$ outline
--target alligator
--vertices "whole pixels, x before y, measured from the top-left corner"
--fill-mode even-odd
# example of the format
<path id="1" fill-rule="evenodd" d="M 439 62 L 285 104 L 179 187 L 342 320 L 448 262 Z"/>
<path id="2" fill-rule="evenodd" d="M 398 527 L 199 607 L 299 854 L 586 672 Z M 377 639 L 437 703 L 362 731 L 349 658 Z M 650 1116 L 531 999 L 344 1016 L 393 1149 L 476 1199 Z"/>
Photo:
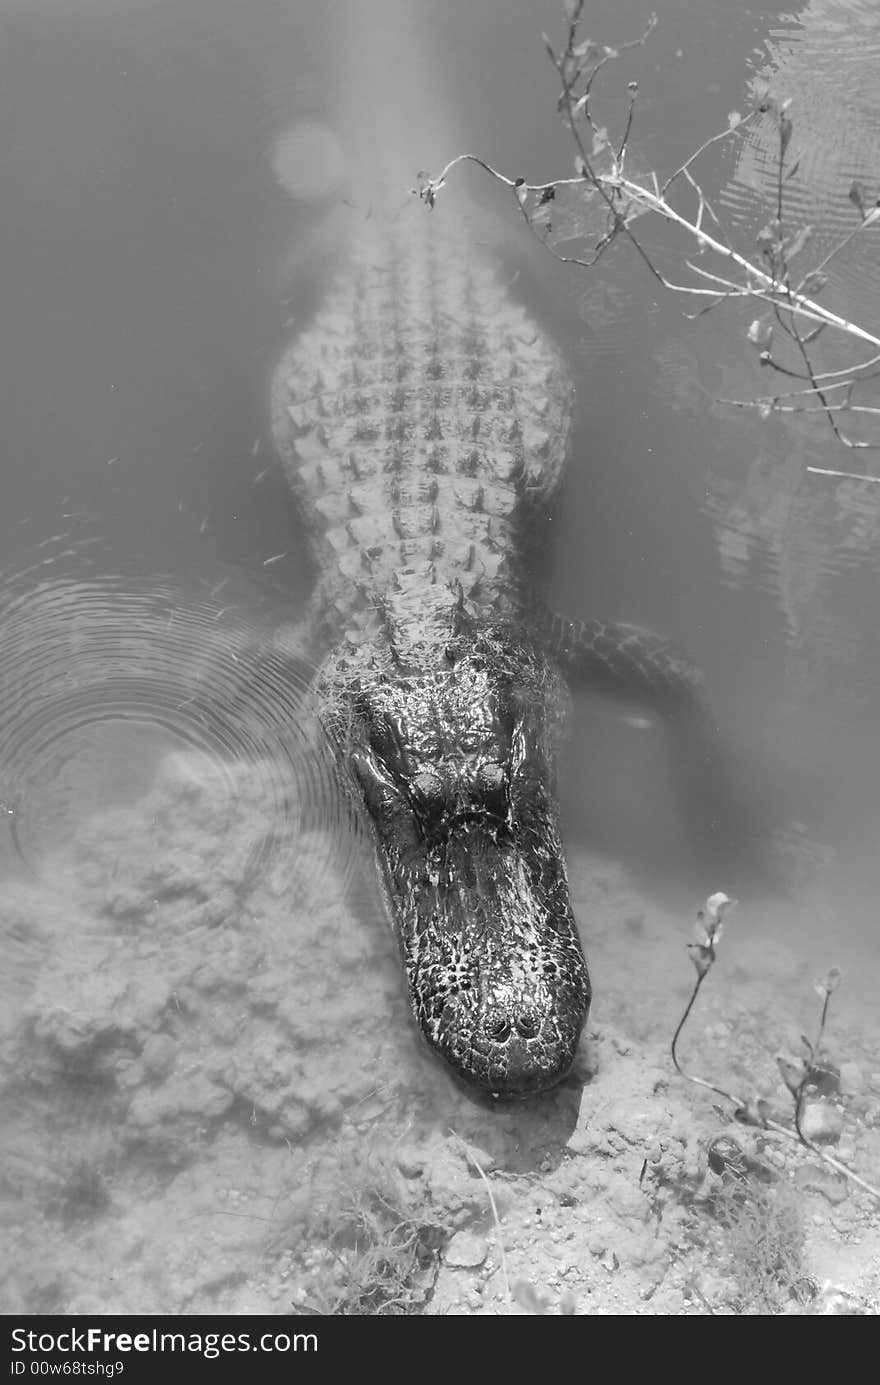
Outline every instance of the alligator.
<path id="1" fill-rule="evenodd" d="M 306 618 L 312 645 L 324 654 L 315 685 L 321 719 L 345 787 L 370 825 L 389 914 L 402 955 L 414 1017 L 430 1044 L 467 1083 L 496 1097 L 522 1097 L 552 1087 L 570 1072 L 591 1001 L 591 983 L 570 899 L 555 787 L 555 755 L 567 705 L 563 677 L 636 693 L 670 712 L 699 702 L 698 676 L 669 643 L 636 627 L 553 617 L 534 595 L 527 574 L 568 453 L 574 388 L 560 351 L 506 288 L 463 231 L 451 229 L 413 199 L 409 212 L 383 224 L 373 215 L 360 226 L 354 247 L 308 327 L 287 347 L 273 375 L 272 426 L 282 465 L 306 518 L 318 577 Z"/>

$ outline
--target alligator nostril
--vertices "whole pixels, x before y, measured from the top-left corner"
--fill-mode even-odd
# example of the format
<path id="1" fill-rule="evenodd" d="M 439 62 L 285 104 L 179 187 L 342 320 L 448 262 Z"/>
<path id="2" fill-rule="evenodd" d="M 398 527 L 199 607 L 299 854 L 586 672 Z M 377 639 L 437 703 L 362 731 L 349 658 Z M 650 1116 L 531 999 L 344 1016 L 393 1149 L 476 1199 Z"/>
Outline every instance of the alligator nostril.
<path id="1" fill-rule="evenodd" d="M 510 1037 L 512 1030 L 511 1024 L 504 1018 L 498 1018 L 487 1022 L 485 1027 L 488 1037 L 494 1041 L 499 1043 L 504 1042 Z"/>
<path id="2" fill-rule="evenodd" d="M 523 1038 L 534 1038 L 537 1034 L 540 1026 L 538 1019 L 534 1014 L 526 1013 L 517 1017 L 515 1024 L 518 1032 Z"/>

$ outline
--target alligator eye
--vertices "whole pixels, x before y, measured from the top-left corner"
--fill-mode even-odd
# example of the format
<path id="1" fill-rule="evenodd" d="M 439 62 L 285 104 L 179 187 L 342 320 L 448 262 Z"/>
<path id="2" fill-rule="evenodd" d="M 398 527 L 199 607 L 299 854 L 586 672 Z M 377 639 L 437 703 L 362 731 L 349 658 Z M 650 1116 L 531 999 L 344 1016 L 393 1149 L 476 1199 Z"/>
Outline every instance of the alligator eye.
<path id="1" fill-rule="evenodd" d="M 503 789 L 506 778 L 504 768 L 496 762 L 489 762 L 481 766 L 478 777 L 481 788 L 488 793 L 497 792 Z"/>
<path id="2" fill-rule="evenodd" d="M 358 703 L 358 711 L 364 722 L 369 747 L 375 757 L 397 776 L 404 776 L 410 772 L 411 764 L 408 752 L 409 732 L 406 718 L 400 713 L 373 707 L 363 696 Z"/>
<path id="3" fill-rule="evenodd" d="M 380 763 L 370 751 L 356 749 L 350 756 L 351 769 L 360 787 L 366 809 L 381 835 L 392 835 L 400 847 L 414 845 L 417 840 L 417 833 L 413 823 L 411 810 L 385 766 Z"/>
<path id="4" fill-rule="evenodd" d="M 500 816 L 504 816 L 507 810 L 507 777 L 504 767 L 496 762 L 488 762 L 480 767 L 477 777 L 477 785 L 481 796 L 484 800 L 487 807 Z"/>
<path id="5" fill-rule="evenodd" d="M 438 775 L 429 770 L 419 772 L 412 780 L 412 790 L 419 798 L 429 802 L 439 801 L 442 797 L 443 789 L 442 781 Z"/>

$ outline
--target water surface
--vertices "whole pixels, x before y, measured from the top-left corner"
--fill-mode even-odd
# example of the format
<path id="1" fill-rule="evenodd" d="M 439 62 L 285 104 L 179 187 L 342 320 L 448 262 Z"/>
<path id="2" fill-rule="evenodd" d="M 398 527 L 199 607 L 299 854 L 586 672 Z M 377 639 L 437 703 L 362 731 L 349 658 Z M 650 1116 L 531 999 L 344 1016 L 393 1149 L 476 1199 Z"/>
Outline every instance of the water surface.
<path id="1" fill-rule="evenodd" d="M 378 1131 L 497 1128 L 515 1139 L 514 1117 L 475 1112 L 424 1052 L 410 1028 L 398 965 L 363 854 L 310 740 L 297 626 L 310 586 L 304 531 L 274 457 L 265 413 L 270 370 L 321 281 L 333 211 L 371 184 L 370 150 L 412 148 L 412 167 L 393 195 L 407 201 L 408 180 L 464 147 L 533 182 L 569 174 L 573 153 L 554 111 L 556 83 L 539 35 L 560 32 L 556 0 L 449 0 L 442 6 L 369 5 L 374 56 L 364 58 L 363 93 L 340 89 L 347 6 L 224 0 L 0 0 L 4 319 L 0 397 L 4 433 L 0 504 L 0 803 L 3 942 L 4 1219 L 13 1253 L 1 1300 L 8 1311 L 287 1311 L 289 1266 L 318 1242 L 351 1148 Z M 576 900 L 596 892 L 581 852 L 617 863 L 649 900 L 696 903 L 717 887 L 742 897 L 747 929 L 784 931 L 787 944 L 855 973 L 865 993 L 876 983 L 875 849 L 880 802 L 875 708 L 880 660 L 876 546 L 880 487 L 808 475 L 807 464 L 863 471 L 874 455 L 841 449 L 822 420 L 770 420 L 718 405 L 718 397 L 751 398 L 767 386 L 744 337 L 750 315 L 724 309 L 693 323 L 621 245 L 589 276 L 541 256 L 501 195 L 470 171 L 462 178 L 498 232 L 499 264 L 566 353 L 577 385 L 576 433 L 548 557 L 548 593 L 566 614 L 632 620 L 675 637 L 702 668 L 755 812 L 785 865 L 778 912 L 733 853 L 723 881 L 695 846 L 660 728 L 606 704 L 577 706 L 562 786 Z M 634 166 L 670 170 L 748 101 L 759 76 L 790 98 L 802 171 L 791 187 L 792 215 L 814 221 L 819 256 L 852 224 L 849 183 L 872 178 L 880 105 L 875 79 L 880 23 L 870 2 L 819 0 L 797 6 L 661 0 L 657 32 L 606 85 L 605 121 L 622 121 L 631 77 L 642 89 L 632 143 Z M 773 176 L 773 128 L 767 121 L 703 165 L 707 189 L 747 250 L 763 220 Z M 874 230 L 836 262 L 828 295 L 873 331 L 880 319 Z M 614 44 L 639 34 L 647 16 L 636 0 L 588 4 L 590 35 Z M 679 250 L 643 221 L 647 249 L 672 274 Z"/>

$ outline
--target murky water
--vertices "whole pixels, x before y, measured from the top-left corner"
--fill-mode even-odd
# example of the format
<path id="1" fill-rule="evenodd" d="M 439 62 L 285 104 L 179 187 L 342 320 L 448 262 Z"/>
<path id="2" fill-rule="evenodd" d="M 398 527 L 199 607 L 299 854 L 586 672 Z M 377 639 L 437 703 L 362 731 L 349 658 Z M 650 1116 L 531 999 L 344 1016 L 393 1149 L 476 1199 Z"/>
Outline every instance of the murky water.
<path id="1" fill-rule="evenodd" d="M 410 1027 L 400 971 L 362 851 L 311 738 L 305 695 L 310 675 L 296 627 L 310 590 L 305 535 L 271 448 L 266 401 L 271 366 L 319 290 L 339 207 L 385 195 L 389 148 L 406 171 L 392 195 L 464 147 L 533 182 L 569 174 L 573 154 L 554 112 L 556 85 L 539 34 L 560 32 L 557 0 L 448 0 L 441 6 L 355 5 L 373 35 L 352 81 L 343 82 L 347 7 L 266 0 L 0 0 L 0 155 L 4 305 L 0 399 L 4 433 L 0 502 L 0 929 L 3 939 L 3 1201 L 6 1311 L 287 1311 L 288 1283 L 323 1236 L 353 1149 L 382 1132 L 411 1141 L 452 1124 L 522 1174 L 541 1167 L 570 1121 L 564 1102 L 526 1116 L 476 1110 L 426 1054 Z M 461 181 L 483 205 L 514 287 L 562 346 L 578 386 L 576 427 L 546 574 L 551 601 L 568 614 L 635 621 L 675 637 L 702 668 L 755 813 L 785 862 L 779 912 L 756 907 L 750 928 L 778 927 L 793 950 L 858 973 L 860 995 L 876 990 L 876 839 L 880 810 L 878 538 L 880 486 L 807 474 L 807 465 L 868 471 L 876 454 L 837 445 L 824 419 L 762 418 L 718 403 L 771 389 L 744 337 L 753 312 L 726 306 L 693 323 L 621 244 L 590 274 L 557 265 L 530 242 L 511 205 L 470 170 Z M 621 124 L 630 78 L 642 88 L 632 139 L 634 168 L 673 169 L 748 100 L 757 77 L 793 102 L 791 214 L 814 224 L 817 261 L 853 225 L 852 179 L 876 199 L 880 20 L 870 0 L 814 0 L 801 6 L 660 0 L 656 34 L 605 80 L 604 121 Z M 700 796 L 682 811 L 662 730 L 616 706 L 584 704 L 577 709 L 562 787 L 575 897 L 595 905 L 596 878 L 583 852 L 618 863 L 647 899 L 689 907 L 720 886 L 748 901 L 758 890 L 739 861 L 718 881 L 693 841 Z M 765 219 L 775 174 L 770 119 L 702 165 L 707 191 L 746 250 Z M 840 312 L 878 330 L 876 228 L 835 260 L 826 299 Z M 636 36 L 646 17 L 637 0 L 588 2 L 590 35 L 612 44 Z M 673 244 L 643 220 L 643 243 L 670 276 L 679 272 Z M 820 369 L 847 363 L 823 345 Z"/>

